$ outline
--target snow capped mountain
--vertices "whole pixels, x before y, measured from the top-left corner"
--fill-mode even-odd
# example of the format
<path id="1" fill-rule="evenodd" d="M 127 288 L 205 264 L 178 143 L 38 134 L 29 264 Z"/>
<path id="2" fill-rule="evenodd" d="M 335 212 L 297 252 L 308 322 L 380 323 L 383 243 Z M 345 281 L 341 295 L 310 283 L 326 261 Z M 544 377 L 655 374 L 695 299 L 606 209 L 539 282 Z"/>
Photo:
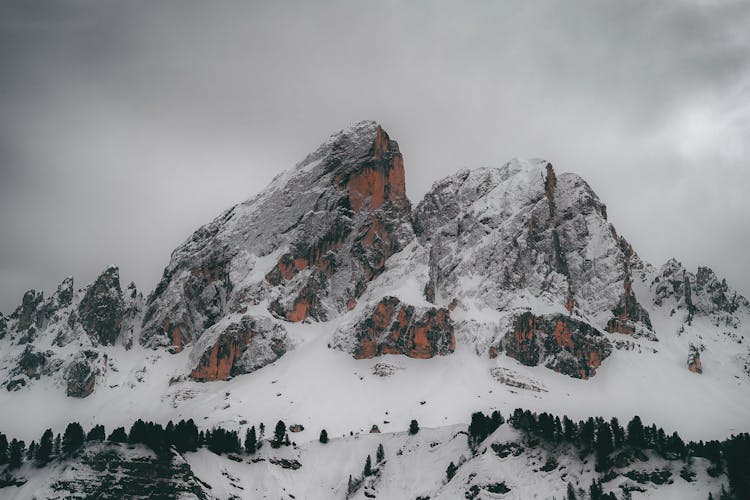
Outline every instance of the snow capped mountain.
<path id="1" fill-rule="evenodd" d="M 296 437 L 298 443 L 314 442 L 321 427 L 336 435 L 367 431 L 373 424 L 388 432 L 400 432 L 415 418 L 433 431 L 437 449 L 451 448 L 451 456 L 469 453 L 451 440 L 473 411 L 523 407 L 583 418 L 593 415 L 628 419 L 636 413 L 693 439 L 721 438 L 747 429 L 750 421 L 750 303 L 706 267 L 692 272 L 673 259 L 658 268 L 644 262 L 608 220 L 606 207 L 585 181 L 573 173 L 558 174 L 548 161 L 514 159 L 499 168 L 466 169 L 437 182 L 414 210 L 405 193 L 404 161 L 397 143 L 376 123 L 365 120 L 340 131 L 254 198 L 233 207 L 199 229 L 173 252 L 156 289 L 145 300 L 133 284 L 122 290 L 117 267 L 108 268 L 89 286 L 76 290 L 68 277 L 49 298 L 31 289 L 14 312 L 0 318 L 0 405 L 15 410 L 0 412 L 0 430 L 29 439 L 49 427 L 60 429 L 68 421 L 126 426 L 139 416 L 161 421 L 191 418 L 202 424 L 240 428 L 243 422 L 275 422 L 278 418 L 305 425 Z M 457 498 L 459 491 L 438 484 L 447 465 L 443 456 L 428 474 L 433 498 Z M 409 469 L 409 459 L 430 460 L 428 441 L 393 443 L 404 448 L 403 468 Z M 476 477 L 490 473 L 493 458 L 473 458 L 465 469 Z M 392 477 L 373 489 L 392 499 L 405 477 Z M 344 452 L 323 452 L 311 443 L 300 453 L 345 462 Z M 193 456 L 187 458 L 198 478 L 214 466 Z M 342 492 L 340 483 L 322 481 L 320 487 Z M 280 492 L 282 480 L 263 491 Z M 553 489 L 561 498 L 565 481 Z M 319 492 L 303 498 L 329 498 Z M 55 412 L 39 411 L 54 404 Z"/>

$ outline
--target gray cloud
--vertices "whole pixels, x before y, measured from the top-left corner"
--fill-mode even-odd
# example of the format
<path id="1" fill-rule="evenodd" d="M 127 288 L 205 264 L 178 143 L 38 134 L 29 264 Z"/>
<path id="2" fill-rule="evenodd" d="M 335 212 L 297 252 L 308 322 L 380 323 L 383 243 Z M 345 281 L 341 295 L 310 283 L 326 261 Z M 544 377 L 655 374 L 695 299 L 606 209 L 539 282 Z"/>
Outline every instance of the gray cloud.
<path id="1" fill-rule="evenodd" d="M 692 267 L 709 264 L 744 294 L 750 294 L 750 268 L 745 261 L 750 238 L 749 164 L 750 107 L 750 8 L 746 2 L 510 2 L 462 4 L 451 2 L 123 2 L 70 0 L 57 2 L 0 2 L 0 296 L 0 310 L 11 311 L 27 287 L 49 290 L 70 273 L 83 285 L 108 263 L 120 264 L 124 280 L 132 279 L 146 292 L 154 286 L 175 245 L 222 210 L 260 190 L 278 171 L 291 167 L 330 133 L 360 118 L 376 119 L 399 141 L 406 160 L 408 193 L 416 203 L 435 180 L 460 168 L 502 164 L 513 156 L 545 157 L 559 170 L 582 174 L 608 205 L 610 218 L 645 259 L 658 265 L 672 255 Z"/>

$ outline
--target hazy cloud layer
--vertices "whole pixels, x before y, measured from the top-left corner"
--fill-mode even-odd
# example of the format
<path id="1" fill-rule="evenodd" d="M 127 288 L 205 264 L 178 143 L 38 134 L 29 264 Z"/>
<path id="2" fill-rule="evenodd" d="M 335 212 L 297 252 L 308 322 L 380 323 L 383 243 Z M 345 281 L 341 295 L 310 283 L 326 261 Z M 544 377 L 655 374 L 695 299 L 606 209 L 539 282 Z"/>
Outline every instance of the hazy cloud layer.
<path id="1" fill-rule="evenodd" d="M 434 181 L 463 167 L 502 164 L 513 156 L 547 157 L 559 172 L 574 171 L 585 177 L 608 205 L 610 219 L 646 260 L 658 265 L 673 255 L 691 267 L 708 264 L 746 295 L 750 294 L 750 196 L 750 5 L 746 2 L 428 2 L 121 2 L 93 1 L 35 2 L 1 0 L 0 13 L 0 311 L 10 312 L 27 288 L 51 290 L 69 273 L 83 286 L 110 262 L 120 264 L 124 281 L 134 280 L 144 292 L 153 288 L 174 247 L 225 208 L 258 192 L 275 174 L 300 160 L 329 134 L 359 119 L 377 119 L 400 144 L 406 160 L 408 193 L 416 204 Z"/>

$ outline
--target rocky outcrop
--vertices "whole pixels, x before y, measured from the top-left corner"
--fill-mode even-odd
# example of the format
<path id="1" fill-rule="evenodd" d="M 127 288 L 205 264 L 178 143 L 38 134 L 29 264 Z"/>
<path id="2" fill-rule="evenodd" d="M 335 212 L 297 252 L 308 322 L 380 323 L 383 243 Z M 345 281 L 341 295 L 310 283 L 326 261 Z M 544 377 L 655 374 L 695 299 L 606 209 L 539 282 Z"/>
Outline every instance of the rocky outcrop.
<path id="1" fill-rule="evenodd" d="M 10 318 L 17 319 L 16 330 L 20 332 L 27 330 L 36 323 L 37 318 L 38 308 L 43 303 L 43 292 L 38 293 L 33 289 L 26 292 L 23 296 L 21 305 L 12 314 Z"/>
<path id="2" fill-rule="evenodd" d="M 588 324 L 563 315 L 537 316 L 527 311 L 516 318 L 513 330 L 507 333 L 502 340 L 501 347 L 507 355 L 528 366 L 535 366 L 541 364 L 553 370 L 575 378 L 587 379 L 594 375 L 604 359 L 613 351 L 605 337 Z"/>
<path id="3" fill-rule="evenodd" d="M 715 322 L 736 327 L 742 322 L 736 313 L 739 309 L 750 307 L 750 303 L 745 297 L 730 289 L 725 279 L 719 279 L 711 269 L 706 267 L 698 267 L 696 273 L 688 272 L 681 263 L 674 259 L 671 259 L 659 269 L 651 284 L 654 297 L 654 304 L 658 306 L 669 304 L 672 308 L 686 312 L 686 322 L 690 323 L 695 315 L 712 316 Z"/>
<path id="4" fill-rule="evenodd" d="M 371 280 L 383 272 L 386 260 L 414 238 L 409 222 L 411 210 L 405 191 L 403 159 L 398 146 L 379 125 L 373 122 L 360 122 L 333 136 L 292 170 L 277 177 L 266 190 L 254 198 L 231 209 L 211 223 L 203 227 L 175 251 L 159 285 L 149 299 L 143 322 L 142 343 L 152 346 L 170 344 L 179 348 L 199 339 L 208 328 L 251 304 L 266 302 L 272 315 L 287 321 L 327 320 L 352 308 Z"/>
<path id="5" fill-rule="evenodd" d="M 333 154 L 326 161 L 329 168 L 334 168 L 336 172 L 332 179 L 341 196 L 337 202 L 338 208 L 322 226 L 316 223 L 313 231 L 301 230 L 299 239 L 292 243 L 290 252 L 285 253 L 265 279 L 272 285 L 291 285 L 287 289 L 294 290 L 295 276 L 308 269 L 308 274 L 301 289 L 293 292 L 294 297 L 290 301 L 284 293 L 270 306 L 273 313 L 290 321 L 301 321 L 308 317 L 322 321 L 328 316 L 320 298 L 328 295 L 327 287 L 338 267 L 351 260 L 360 270 L 346 299 L 346 307 L 362 293 L 370 280 L 382 272 L 387 258 L 403 248 L 405 240 L 397 235 L 410 213 L 410 204 L 405 193 L 403 159 L 397 145 L 379 125 L 371 130 L 373 137 L 366 140 L 372 143 L 355 158 L 347 158 L 342 165 L 340 156 Z M 337 312 L 344 310 L 339 303 Z M 303 219 L 302 224 L 312 222 Z"/>
<path id="6" fill-rule="evenodd" d="M 606 330 L 611 333 L 615 333 L 628 334 L 632 335 L 638 332 L 639 324 L 644 325 L 648 330 L 652 329 L 650 318 L 647 311 L 641 306 L 632 290 L 632 283 L 627 279 L 624 284 L 624 291 L 619 303 L 612 311 L 614 317 L 609 320 L 607 324 Z"/>
<path id="7" fill-rule="evenodd" d="M 600 312 L 618 308 L 627 286 L 629 262 L 634 257 L 627 254 L 606 216 L 606 208 L 586 182 L 575 174 L 556 174 L 551 164 L 543 160 L 525 160 L 515 159 L 500 168 L 483 168 L 460 172 L 435 183 L 414 212 L 414 227 L 420 243 L 429 249 L 431 281 L 425 289 L 425 298 L 438 303 L 458 299 L 457 307 L 467 309 L 490 309 L 507 316 L 506 310 L 529 305 L 529 296 L 545 304 L 544 309 L 601 318 Z M 492 331 L 489 325 L 470 334 L 486 332 Z M 608 320 L 604 319 L 598 328 L 605 328 Z M 481 339 L 482 343 L 491 343 L 496 339 Z M 632 302 L 632 292 L 627 298 Z"/>
<path id="8" fill-rule="evenodd" d="M 606 330 L 611 333 L 617 333 L 634 335 L 641 332 L 644 326 L 649 331 L 653 330 L 648 312 L 641 305 L 638 301 L 632 289 L 632 279 L 631 262 L 634 256 L 633 249 L 624 238 L 620 237 L 619 240 L 620 246 L 625 257 L 624 264 L 624 269 L 625 275 L 623 283 L 623 292 L 617 305 L 612 311 L 613 317 L 607 323 Z"/>
<path id="9" fill-rule="evenodd" d="M 67 368 L 65 374 L 67 396 L 77 398 L 84 398 L 92 394 L 95 388 L 97 371 L 93 363 L 98 355 L 94 352 L 81 353 Z"/>
<path id="10" fill-rule="evenodd" d="M 73 277 L 66 277 L 46 300 L 41 293 L 29 290 L 7 322 L 8 338 L 0 340 L 10 344 L 0 345 L 0 383 L 10 390 L 17 390 L 33 386 L 31 382 L 45 376 L 54 379 L 55 385 L 63 385 L 72 397 L 85 397 L 95 388 L 97 367 L 96 360 L 103 354 L 97 347 L 111 344 L 120 339 L 130 338 L 137 333 L 134 328 L 139 321 L 143 298 L 137 293 L 124 299 L 120 287 L 117 267 L 109 267 L 81 295 L 75 291 Z M 23 346 L 23 350 L 16 349 L 16 345 Z"/>
<path id="11" fill-rule="evenodd" d="M 13 373 L 19 374 L 23 374 L 30 379 L 38 379 L 40 378 L 47 363 L 47 358 L 44 353 L 36 351 L 32 345 L 27 345 L 19 358 L 17 366 Z"/>
<path id="12" fill-rule="evenodd" d="M 78 307 L 78 318 L 87 334 L 99 343 L 105 345 L 112 345 L 119 337 L 125 311 L 125 305 L 119 279 L 119 268 L 112 266 L 104 271 L 88 289 Z"/>
<path id="13" fill-rule="evenodd" d="M 692 373 L 702 374 L 702 364 L 700 356 L 700 349 L 695 346 L 691 344 L 690 349 L 688 356 L 687 363 L 688 368 Z"/>
<path id="14" fill-rule="evenodd" d="M 385 297 L 361 319 L 354 325 L 352 334 L 354 341 L 352 353 L 356 359 L 370 358 L 386 354 L 401 354 L 410 357 L 424 359 L 452 353 L 455 348 L 454 328 L 448 309 L 431 307 L 427 308 L 405 304 L 395 297 Z"/>
<path id="15" fill-rule="evenodd" d="M 55 305 L 55 310 L 67 307 L 72 304 L 74 296 L 74 278 L 70 276 L 64 279 L 58 286 L 53 298 Z"/>
<path id="16" fill-rule="evenodd" d="M 271 363 L 286 353 L 289 346 L 285 329 L 266 318 L 260 319 L 245 315 L 239 321 L 231 323 L 227 326 L 218 325 L 206 332 L 193 352 L 194 367 L 190 375 L 192 379 L 200 381 L 226 380 L 233 376 L 244 373 L 249 373 Z"/>

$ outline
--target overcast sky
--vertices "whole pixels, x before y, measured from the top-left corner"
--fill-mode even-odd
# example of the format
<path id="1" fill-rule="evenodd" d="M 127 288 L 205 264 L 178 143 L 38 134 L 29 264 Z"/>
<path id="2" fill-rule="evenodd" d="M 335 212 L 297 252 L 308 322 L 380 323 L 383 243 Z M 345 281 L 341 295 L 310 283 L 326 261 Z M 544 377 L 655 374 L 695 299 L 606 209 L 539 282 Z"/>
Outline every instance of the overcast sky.
<path id="1" fill-rule="evenodd" d="M 416 204 L 434 181 L 461 168 L 502 164 L 514 156 L 547 158 L 559 172 L 576 172 L 586 178 L 608 207 L 609 218 L 646 261 L 659 265 L 672 255 L 692 268 L 708 264 L 744 294 L 750 296 L 750 28 L 750 3 L 729 1 L 423 2 L 226 2 L 80 1 L 37 2 L 0 0 L 0 311 L 11 312 L 27 288 L 50 291 L 68 274 L 83 286 L 109 263 L 119 264 L 123 281 L 134 280 L 145 293 L 155 286 L 173 248 L 219 212 L 261 190 L 275 174 L 294 165 L 331 133 L 361 119 L 376 119 L 399 142 L 405 157 L 408 195 Z"/>

